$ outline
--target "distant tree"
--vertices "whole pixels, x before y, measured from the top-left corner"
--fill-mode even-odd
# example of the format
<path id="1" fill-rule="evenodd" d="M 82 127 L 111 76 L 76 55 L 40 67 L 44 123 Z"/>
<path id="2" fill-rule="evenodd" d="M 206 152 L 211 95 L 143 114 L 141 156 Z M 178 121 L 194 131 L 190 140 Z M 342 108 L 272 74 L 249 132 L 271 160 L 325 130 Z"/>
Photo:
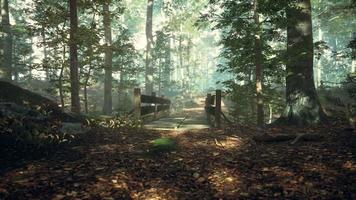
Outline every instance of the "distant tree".
<path id="1" fill-rule="evenodd" d="M 146 65 L 145 84 L 145 89 L 147 94 L 151 94 L 153 91 L 153 75 L 152 56 L 153 36 L 152 26 L 153 20 L 153 12 L 154 0 L 147 0 L 147 5 L 146 24 L 146 39 L 147 43 L 146 48 Z"/>

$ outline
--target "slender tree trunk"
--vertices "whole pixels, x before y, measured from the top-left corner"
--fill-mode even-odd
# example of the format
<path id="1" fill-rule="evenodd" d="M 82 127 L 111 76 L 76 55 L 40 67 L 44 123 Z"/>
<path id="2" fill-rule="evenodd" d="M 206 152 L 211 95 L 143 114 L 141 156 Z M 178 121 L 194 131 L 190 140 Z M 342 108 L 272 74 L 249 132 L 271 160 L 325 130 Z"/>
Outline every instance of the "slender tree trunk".
<path id="1" fill-rule="evenodd" d="M 84 97 L 85 109 L 85 113 L 88 114 L 88 95 L 87 90 L 88 84 L 90 77 L 92 67 L 91 62 L 89 68 L 87 75 L 86 73 L 86 77 L 84 85 Z"/>
<path id="2" fill-rule="evenodd" d="M 356 73 L 356 48 L 355 45 L 352 49 L 352 62 L 351 69 L 351 73 Z M 356 32 L 353 33 L 353 38 L 351 39 L 355 42 L 353 43 L 356 43 Z"/>
<path id="3" fill-rule="evenodd" d="M 255 36 L 255 45 L 254 49 L 255 53 L 255 58 L 256 76 L 256 80 L 257 110 L 257 125 L 259 126 L 263 126 L 264 124 L 264 112 L 263 105 L 264 107 L 263 100 L 262 88 L 263 82 L 263 78 L 262 53 L 261 36 L 260 25 L 259 12 L 258 14 L 259 8 L 259 4 L 258 0 L 254 0 L 254 18 L 255 24 L 257 28 Z"/>
<path id="4" fill-rule="evenodd" d="M 7 80 L 11 80 L 12 78 L 12 44 L 13 46 L 12 33 L 11 26 L 9 16 L 9 0 L 2 0 L 1 15 L 2 19 L 1 21 L 3 34 L 4 34 L 2 42 L 2 46 L 1 50 L 3 53 L 3 61 L 2 65 L 0 69 L 0 78 L 3 78 Z"/>
<path id="5" fill-rule="evenodd" d="M 167 91 L 168 88 L 169 90 L 169 84 L 171 80 L 171 36 L 170 33 L 167 37 L 165 53 L 165 59 L 164 76 L 164 80 L 163 89 Z"/>
<path id="6" fill-rule="evenodd" d="M 105 75 L 104 96 L 104 102 L 103 113 L 106 115 L 111 115 L 112 113 L 112 45 L 111 24 L 111 20 L 110 13 L 109 4 L 106 0 L 103 5 L 104 21 L 105 41 Z"/>
<path id="7" fill-rule="evenodd" d="M 177 66 L 176 62 L 177 64 L 176 59 L 176 55 L 173 53 L 176 53 L 176 38 L 173 32 L 172 37 L 172 48 L 173 50 L 172 61 L 173 59 L 172 63 L 173 67 L 172 78 L 175 82 L 178 78 L 177 78 L 178 76 L 177 72 L 178 68 L 178 64 Z"/>
<path id="8" fill-rule="evenodd" d="M 150 95 L 153 91 L 153 75 L 152 56 L 152 55 L 153 35 L 152 30 L 153 12 L 154 0 L 147 0 L 147 9 L 146 28 L 146 38 L 147 42 L 146 51 L 146 64 L 145 87 L 145 92 Z"/>
<path id="9" fill-rule="evenodd" d="M 317 69 L 316 80 L 317 78 L 316 82 L 316 84 L 317 82 L 316 87 L 319 87 L 321 83 L 322 69 L 322 61 L 321 56 L 320 56 L 317 63 Z M 319 24 L 318 33 L 318 40 L 321 41 L 323 40 L 323 33 Z"/>
<path id="10" fill-rule="evenodd" d="M 79 80 L 78 63 L 77 42 L 77 38 L 76 40 L 77 34 L 78 25 L 77 6 L 77 0 L 69 0 L 70 8 L 70 69 L 71 91 L 71 111 L 76 113 L 80 113 L 81 109 L 80 108 L 79 87 Z"/>
<path id="11" fill-rule="evenodd" d="M 17 82 L 19 81 L 18 65 L 20 65 L 21 60 L 19 55 L 17 55 L 16 48 L 17 50 L 16 37 L 12 38 L 14 39 L 13 42 L 14 40 L 12 47 L 12 74 L 14 77 L 14 81 Z"/>
<path id="12" fill-rule="evenodd" d="M 310 0 L 299 0 L 291 4 L 287 11 L 288 24 L 287 31 L 287 42 L 288 46 L 287 49 L 288 59 L 286 68 L 287 72 L 286 83 L 286 107 L 284 112 L 281 117 L 276 123 L 281 123 L 299 125 L 303 125 L 319 123 L 326 119 L 325 115 L 321 107 L 316 91 L 314 83 L 313 66 L 313 38 L 312 31 L 311 8 Z"/>
<path id="13" fill-rule="evenodd" d="M 125 74 L 124 70 L 121 70 L 120 73 L 120 81 L 118 87 L 118 94 L 119 106 L 117 107 L 122 108 L 125 106 L 123 104 L 122 106 L 119 104 L 124 102 L 124 82 Z"/>
<path id="14" fill-rule="evenodd" d="M 66 48 L 65 44 L 63 45 L 62 60 L 63 62 L 61 68 L 59 76 L 59 93 L 61 104 L 61 109 L 64 110 L 65 103 L 64 102 L 63 84 L 63 78 L 65 66 L 65 60 Z"/>
<path id="15" fill-rule="evenodd" d="M 191 52 L 192 42 L 190 38 L 188 37 L 187 52 L 187 63 L 186 67 L 188 79 L 190 79 L 190 74 L 191 76 L 190 71 L 190 60 Z"/>
<path id="16" fill-rule="evenodd" d="M 269 104 L 269 124 L 271 124 L 273 119 L 273 108 L 271 104 Z"/>
<path id="17" fill-rule="evenodd" d="M 47 57 L 48 55 L 47 50 L 47 46 L 45 45 L 47 45 L 45 32 L 45 28 L 43 25 L 42 30 L 42 34 L 41 32 L 42 37 L 43 47 L 43 57 L 44 55 L 43 63 L 43 67 L 45 71 L 46 76 L 46 80 L 48 81 L 50 80 L 49 73 L 49 69 Z"/>
<path id="18" fill-rule="evenodd" d="M 184 78 L 183 59 L 183 46 L 182 42 L 183 44 L 182 28 L 182 23 L 181 25 L 179 39 L 179 50 L 178 48 L 179 54 L 178 53 L 179 57 L 179 80 L 181 81 L 181 85 L 183 88 L 184 84 L 184 80 L 185 76 Z"/>
<path id="19" fill-rule="evenodd" d="M 162 65 L 162 60 L 160 55 L 159 59 L 158 68 L 159 66 L 159 70 L 158 74 L 159 72 L 158 76 L 159 74 L 158 81 L 158 85 L 159 83 L 158 88 L 158 96 L 161 96 L 162 80 L 162 73 L 163 69 L 162 71 L 163 66 Z"/>

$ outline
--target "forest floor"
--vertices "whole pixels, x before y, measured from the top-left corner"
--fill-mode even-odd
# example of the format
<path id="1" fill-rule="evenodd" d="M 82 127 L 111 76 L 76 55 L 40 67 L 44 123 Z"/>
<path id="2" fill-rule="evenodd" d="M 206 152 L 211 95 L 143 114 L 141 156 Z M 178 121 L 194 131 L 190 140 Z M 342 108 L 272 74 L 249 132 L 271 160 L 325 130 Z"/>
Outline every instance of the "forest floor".
<path id="1" fill-rule="evenodd" d="M 92 130 L 86 139 L 71 147 L 63 148 L 48 156 L 41 159 L 22 159 L 21 163 L 0 171 L 0 199 L 110 199 L 356 199 L 356 137 L 354 133 L 345 131 L 342 126 L 329 127 L 325 127 L 298 129 L 289 127 L 271 128 L 265 131 L 272 133 L 309 132 L 317 132 L 325 134 L 325 138 L 317 142 L 305 142 L 301 141 L 293 145 L 289 142 L 269 143 L 256 143 L 251 139 L 257 130 L 251 127 L 234 126 L 223 130 L 209 129 L 182 131 L 164 131 L 144 130 L 132 131 Z M 151 152 L 153 140 L 163 137 L 172 139 L 176 144 L 177 148 L 169 151 Z"/>

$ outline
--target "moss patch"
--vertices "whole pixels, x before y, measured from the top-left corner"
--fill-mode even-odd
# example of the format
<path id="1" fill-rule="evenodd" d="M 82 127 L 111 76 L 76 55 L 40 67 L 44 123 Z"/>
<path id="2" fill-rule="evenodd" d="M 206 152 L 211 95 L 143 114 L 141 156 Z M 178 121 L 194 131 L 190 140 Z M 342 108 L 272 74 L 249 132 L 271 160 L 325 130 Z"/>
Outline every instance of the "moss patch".
<path id="1" fill-rule="evenodd" d="M 152 141 L 151 140 L 150 150 L 149 148 L 149 153 L 153 154 L 157 154 L 169 152 L 177 150 L 177 142 L 172 138 L 167 137 L 164 137 L 156 139 Z"/>

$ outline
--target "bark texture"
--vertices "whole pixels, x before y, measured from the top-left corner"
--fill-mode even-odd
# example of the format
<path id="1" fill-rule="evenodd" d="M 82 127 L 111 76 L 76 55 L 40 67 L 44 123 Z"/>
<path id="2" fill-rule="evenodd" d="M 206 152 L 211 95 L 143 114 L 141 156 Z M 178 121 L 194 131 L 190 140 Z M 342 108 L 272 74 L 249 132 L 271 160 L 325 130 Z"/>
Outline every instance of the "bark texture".
<path id="1" fill-rule="evenodd" d="M 259 126 L 263 126 L 264 124 L 264 115 L 262 87 L 263 83 L 263 74 L 262 57 L 261 36 L 260 26 L 260 22 L 258 10 L 259 8 L 259 4 L 258 0 L 254 0 L 254 20 L 257 28 L 255 36 L 255 47 L 254 45 L 255 57 L 256 76 L 256 80 L 257 110 L 257 125 Z"/>
<path id="2" fill-rule="evenodd" d="M 104 21 L 105 42 L 105 73 L 104 94 L 104 100 L 103 113 L 107 115 L 111 115 L 112 113 L 112 53 L 112 45 L 111 24 L 111 20 L 110 13 L 109 4 L 106 0 L 103 5 Z"/>
<path id="3" fill-rule="evenodd" d="M 147 42 L 146 51 L 146 63 L 145 86 L 145 90 L 146 94 L 150 95 L 153 91 L 153 75 L 152 56 L 153 34 L 152 31 L 153 11 L 154 0 L 147 0 L 147 9 L 146 28 L 146 38 Z"/>
<path id="4" fill-rule="evenodd" d="M 286 86 L 286 108 L 280 119 L 278 119 L 276 123 L 292 124 L 301 126 L 304 125 L 320 123 L 326 119 L 322 109 L 315 89 L 313 73 L 313 38 L 312 31 L 311 8 L 310 0 L 297 0 L 292 2 L 290 7 L 287 8 L 288 27 L 287 32 L 287 42 L 288 46 L 287 49 L 288 59 L 286 69 L 287 69 Z"/>
<path id="5" fill-rule="evenodd" d="M 79 80 L 78 63 L 77 42 L 77 38 L 76 40 L 77 34 L 78 25 L 77 6 L 77 1 L 75 0 L 69 0 L 70 8 L 70 66 L 71 98 L 71 111 L 75 113 L 80 113 L 81 109 L 80 107 L 79 88 Z"/>

